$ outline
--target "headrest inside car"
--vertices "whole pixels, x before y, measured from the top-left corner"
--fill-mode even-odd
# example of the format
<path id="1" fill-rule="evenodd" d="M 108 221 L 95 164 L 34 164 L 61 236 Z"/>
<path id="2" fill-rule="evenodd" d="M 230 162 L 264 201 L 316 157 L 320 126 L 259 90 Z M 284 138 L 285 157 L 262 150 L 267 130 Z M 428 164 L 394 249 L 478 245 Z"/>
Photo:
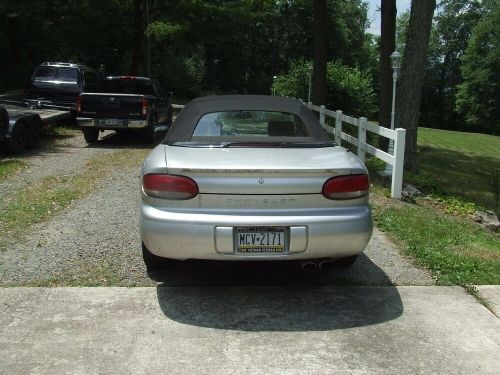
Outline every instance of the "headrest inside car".
<path id="1" fill-rule="evenodd" d="M 268 135 L 271 136 L 294 136 L 295 134 L 294 127 L 294 123 L 290 121 L 269 121 L 268 126 Z"/>

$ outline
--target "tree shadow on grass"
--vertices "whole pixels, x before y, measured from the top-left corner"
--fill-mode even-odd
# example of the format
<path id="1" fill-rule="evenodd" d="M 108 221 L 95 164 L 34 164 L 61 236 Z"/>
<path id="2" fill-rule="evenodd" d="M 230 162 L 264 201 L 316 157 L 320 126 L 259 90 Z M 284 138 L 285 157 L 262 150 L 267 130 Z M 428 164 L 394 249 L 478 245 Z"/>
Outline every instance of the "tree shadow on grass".
<path id="1" fill-rule="evenodd" d="M 315 331 L 341 329 L 376 324 L 395 319 L 403 313 L 403 306 L 398 292 L 385 273 L 363 254 L 351 270 L 343 270 L 335 267 L 307 272 L 302 270 L 298 262 L 234 262 L 190 261 L 178 263 L 163 272 L 149 272 L 151 279 L 162 282 L 157 287 L 158 302 L 164 314 L 169 318 L 180 323 L 209 328 L 249 331 Z M 380 286 L 366 286 L 375 284 Z"/>
<path id="2" fill-rule="evenodd" d="M 425 147 L 419 148 L 418 159 L 418 163 L 419 171 L 431 175 L 439 182 L 440 188 L 453 195 L 459 195 L 488 208 L 495 209 L 493 194 L 489 182 L 490 179 L 495 170 L 500 170 L 500 157 L 496 158 L 481 155 L 480 147 L 476 155 L 441 148 Z"/>

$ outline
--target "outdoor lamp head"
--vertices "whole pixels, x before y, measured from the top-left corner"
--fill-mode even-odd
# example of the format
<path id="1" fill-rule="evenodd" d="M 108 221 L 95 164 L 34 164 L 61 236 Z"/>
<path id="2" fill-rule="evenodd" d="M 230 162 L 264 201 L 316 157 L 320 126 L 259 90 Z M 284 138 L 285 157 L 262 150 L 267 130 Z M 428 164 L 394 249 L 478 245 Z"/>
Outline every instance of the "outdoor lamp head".
<path id="1" fill-rule="evenodd" d="M 390 56 L 392 64 L 392 69 L 396 70 L 400 69 L 402 57 L 400 53 L 396 51 L 394 51 Z"/>

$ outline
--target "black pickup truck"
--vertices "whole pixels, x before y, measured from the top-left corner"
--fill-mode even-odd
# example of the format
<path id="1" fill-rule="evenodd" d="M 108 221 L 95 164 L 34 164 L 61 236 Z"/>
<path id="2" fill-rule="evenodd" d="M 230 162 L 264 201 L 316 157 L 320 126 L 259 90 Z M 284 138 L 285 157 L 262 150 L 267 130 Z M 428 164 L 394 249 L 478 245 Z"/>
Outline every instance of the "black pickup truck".
<path id="1" fill-rule="evenodd" d="M 172 112 L 171 93 L 166 94 L 161 87 L 157 80 L 143 77 L 127 76 L 113 76 L 105 78 L 98 92 L 85 92 L 79 95 L 77 102 L 77 124 L 81 127 L 87 143 L 94 143 L 98 141 L 99 132 L 104 130 L 127 131 L 140 131 L 150 140 L 154 140 L 154 129 L 161 124 L 170 126 L 172 119 Z"/>

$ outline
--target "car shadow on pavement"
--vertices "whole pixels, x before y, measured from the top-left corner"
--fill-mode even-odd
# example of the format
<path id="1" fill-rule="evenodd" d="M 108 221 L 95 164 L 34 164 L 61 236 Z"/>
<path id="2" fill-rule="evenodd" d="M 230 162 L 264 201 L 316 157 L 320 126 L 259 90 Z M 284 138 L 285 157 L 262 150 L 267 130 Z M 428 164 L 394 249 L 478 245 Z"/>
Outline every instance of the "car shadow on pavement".
<path id="1" fill-rule="evenodd" d="M 165 316 L 179 323 L 210 328 L 249 331 L 315 331 L 340 329 L 372 325 L 396 319 L 403 313 L 403 307 L 399 293 L 382 270 L 372 262 L 364 254 L 360 258 L 350 270 L 342 270 L 335 267 L 313 271 L 303 271 L 297 262 L 223 262 L 189 261 L 173 265 L 167 270 L 149 275 L 153 280 L 161 282 L 157 287 L 157 296 L 159 305 Z M 356 276 L 362 272 L 363 277 Z"/>

